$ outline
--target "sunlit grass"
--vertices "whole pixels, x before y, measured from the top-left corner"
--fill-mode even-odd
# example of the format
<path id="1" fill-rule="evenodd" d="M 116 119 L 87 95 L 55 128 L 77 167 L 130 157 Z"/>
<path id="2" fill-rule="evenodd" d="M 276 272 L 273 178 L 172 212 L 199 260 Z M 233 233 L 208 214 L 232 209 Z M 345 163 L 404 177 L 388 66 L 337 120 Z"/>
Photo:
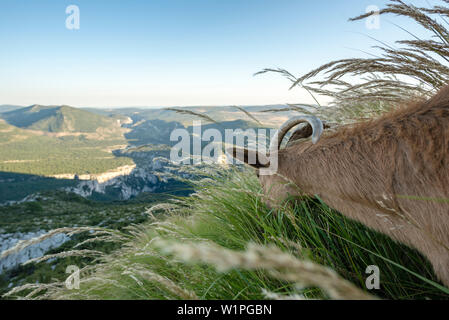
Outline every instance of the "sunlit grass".
<path id="1" fill-rule="evenodd" d="M 240 257 L 249 245 L 280 250 L 301 261 L 311 261 L 330 268 L 362 290 L 381 298 L 394 299 L 448 299 L 449 290 L 438 284 L 430 265 L 419 253 L 342 216 L 329 208 L 317 198 L 287 205 L 274 211 L 270 210 L 263 204 L 260 185 L 253 172 L 241 172 L 231 171 L 197 183 L 197 193 L 189 197 L 179 199 L 170 204 L 156 206 L 149 214 L 157 216 L 150 222 L 134 227 L 132 240 L 118 251 L 103 258 L 103 262 L 86 269 L 82 273 L 81 290 L 66 291 L 61 283 L 47 289 L 45 298 L 104 299 L 183 299 L 194 297 L 200 299 L 262 299 L 267 297 L 267 293 L 284 296 L 299 295 L 305 298 L 325 298 L 329 296 L 312 284 L 300 290 L 292 281 L 286 281 L 281 275 L 289 270 L 278 272 L 276 278 L 264 261 L 260 268 L 252 269 L 237 259 L 233 268 L 220 268 L 220 262 L 209 263 L 207 258 L 185 262 L 177 256 L 168 254 L 160 242 L 186 246 L 210 246 L 223 249 L 223 266 L 228 265 L 233 253 L 225 250 L 235 250 Z M 374 264 L 380 268 L 380 290 L 366 291 L 366 267 Z"/>

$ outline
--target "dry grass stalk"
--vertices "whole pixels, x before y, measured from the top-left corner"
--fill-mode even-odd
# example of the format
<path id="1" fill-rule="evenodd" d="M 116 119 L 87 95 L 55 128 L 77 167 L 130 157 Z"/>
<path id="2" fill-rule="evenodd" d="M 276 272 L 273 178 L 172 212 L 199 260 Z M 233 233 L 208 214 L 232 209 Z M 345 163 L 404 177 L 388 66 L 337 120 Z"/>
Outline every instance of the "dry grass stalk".
<path id="1" fill-rule="evenodd" d="M 24 297 L 18 297 L 21 299 L 34 299 L 40 293 L 45 290 L 54 289 L 58 287 L 59 289 L 60 285 L 59 283 L 53 283 L 49 284 L 27 284 L 20 286 L 14 288 L 2 296 L 4 298 L 13 297 L 22 292 L 26 290 L 33 290 Z"/>
<path id="2" fill-rule="evenodd" d="M 99 251 L 91 250 L 69 250 L 71 251 L 66 251 L 54 254 L 51 254 L 47 255 L 37 258 L 31 259 L 22 264 L 27 265 L 33 263 L 38 263 L 49 260 L 50 259 L 59 258 L 72 257 L 76 256 L 81 257 L 93 257 L 100 256 L 104 255 L 104 253 Z"/>
<path id="3" fill-rule="evenodd" d="M 129 239 L 125 237 L 109 236 L 110 235 L 106 236 L 101 236 L 88 239 L 85 240 L 75 245 L 74 248 L 78 248 L 86 244 L 97 242 L 104 242 L 117 243 L 121 243 Z"/>
<path id="4" fill-rule="evenodd" d="M 302 295 L 298 294 L 286 295 L 282 295 L 269 291 L 265 289 L 262 289 L 262 293 L 267 299 L 274 300 L 308 300 Z"/>
<path id="5" fill-rule="evenodd" d="M 299 87 L 305 89 L 317 100 L 314 95 L 329 97 L 333 99 L 331 106 L 343 109 L 344 113 L 353 108 L 367 104 L 369 109 L 374 102 L 381 102 L 382 106 L 375 111 L 381 112 L 385 111 L 414 97 L 427 98 L 432 96 L 449 81 L 449 31 L 446 27 L 446 19 L 449 15 L 448 0 L 442 0 L 442 5 L 435 5 L 429 8 L 417 7 L 400 0 L 391 0 L 384 9 L 380 10 L 379 15 L 392 14 L 405 17 L 410 19 L 431 33 L 432 37 L 427 40 L 420 39 L 403 28 L 398 26 L 412 36 L 413 40 L 402 40 L 395 42 L 400 48 L 395 48 L 385 43 L 379 41 L 382 45 L 373 47 L 381 52 L 369 58 L 358 58 L 337 60 L 323 65 L 297 78 L 285 69 L 265 69 L 257 73 L 276 72 L 293 82 L 290 88 Z M 367 18 L 376 13 L 367 13 L 349 20 L 353 21 Z M 355 114 L 348 114 L 345 118 L 350 118 L 355 115 L 359 115 L 368 110 L 361 110 Z M 336 112 L 338 117 L 342 116 L 340 112 Z M 358 80 L 356 85 L 354 79 Z"/>
<path id="6" fill-rule="evenodd" d="M 248 111 L 243 108 L 238 106 L 233 106 L 236 108 L 247 115 L 250 118 L 254 121 L 259 125 L 262 126 L 262 123 L 253 115 Z"/>
<path id="7" fill-rule="evenodd" d="M 162 211 L 162 212 L 170 214 L 173 214 L 179 211 L 179 205 L 174 204 L 165 202 L 166 203 L 159 203 L 155 205 L 154 205 L 145 211 L 146 214 L 154 217 L 154 213 Z"/>
<path id="8" fill-rule="evenodd" d="M 27 240 L 23 240 L 19 241 L 16 245 L 9 249 L 2 252 L 0 259 L 5 258 L 10 255 L 18 252 L 32 245 L 37 244 L 58 234 L 66 234 L 69 236 L 85 232 L 96 231 L 100 231 L 104 232 L 104 229 L 89 227 L 84 227 L 72 228 L 68 227 L 66 228 L 61 228 L 52 230 L 47 233 L 42 235 L 38 237 Z"/>
<path id="9" fill-rule="evenodd" d="M 218 122 L 216 121 L 207 115 L 203 113 L 195 112 L 187 109 L 175 108 L 165 108 L 165 110 L 175 111 L 176 112 L 181 114 L 190 115 L 197 117 L 198 117 L 209 122 L 216 123 Z"/>
<path id="10" fill-rule="evenodd" d="M 144 279 L 161 285 L 172 294 L 182 299 L 187 300 L 198 300 L 198 296 L 193 292 L 189 290 L 182 288 L 168 278 L 155 273 L 149 270 L 145 266 L 138 264 L 134 264 L 125 270 L 122 274 L 126 275 L 133 276 L 135 281 L 139 282 L 141 281 L 134 276 L 139 275 Z"/>
<path id="11" fill-rule="evenodd" d="M 295 257 L 275 247 L 265 247 L 253 244 L 249 245 L 246 251 L 239 252 L 223 248 L 215 245 L 202 243 L 194 244 L 169 243 L 160 240 L 157 244 L 165 252 L 187 262 L 202 262 L 214 265 L 218 270 L 223 272 L 236 268 L 241 268 L 250 270 L 261 269 L 267 270 L 269 274 L 278 279 L 293 282 L 302 287 L 316 287 L 321 288 L 331 299 L 341 299 L 356 300 L 375 299 L 375 297 L 364 292 L 348 281 L 340 277 L 336 272 L 329 268 L 317 264 L 310 261 L 299 260 Z"/>

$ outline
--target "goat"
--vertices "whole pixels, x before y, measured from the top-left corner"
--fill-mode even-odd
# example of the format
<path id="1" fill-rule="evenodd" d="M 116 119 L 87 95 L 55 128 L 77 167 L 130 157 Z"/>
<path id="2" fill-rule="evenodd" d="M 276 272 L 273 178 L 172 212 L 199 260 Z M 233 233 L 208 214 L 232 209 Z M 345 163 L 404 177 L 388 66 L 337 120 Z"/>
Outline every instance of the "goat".
<path id="1" fill-rule="evenodd" d="M 276 153 L 278 163 L 277 172 L 270 175 L 257 175 L 268 198 L 267 203 L 270 207 L 276 205 L 290 196 L 318 196 L 328 205 L 344 215 L 407 245 L 415 248 L 430 261 L 438 278 L 449 288 L 449 85 L 440 90 L 433 98 L 407 104 L 378 118 L 338 128 L 332 132 L 324 131 L 323 123 L 315 116 L 304 116 L 290 119 L 278 130 L 270 147 L 270 153 Z M 251 150 L 234 147 L 226 151 L 239 160 L 248 163 L 248 159 L 256 159 L 252 166 L 260 170 L 269 166 L 268 156 Z M 307 123 L 307 127 L 293 135 L 302 138 L 312 134 L 312 141 L 289 142 L 285 148 L 279 149 L 282 141 L 288 131 L 301 123 Z"/>

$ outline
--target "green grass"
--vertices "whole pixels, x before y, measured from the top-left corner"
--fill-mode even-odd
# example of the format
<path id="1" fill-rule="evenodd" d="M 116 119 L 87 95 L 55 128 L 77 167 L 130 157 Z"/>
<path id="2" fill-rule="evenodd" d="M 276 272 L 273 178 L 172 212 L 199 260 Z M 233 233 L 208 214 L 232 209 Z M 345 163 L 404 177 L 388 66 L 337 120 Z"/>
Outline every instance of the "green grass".
<path id="1" fill-rule="evenodd" d="M 101 263 L 94 265 L 82 275 L 81 290 L 69 291 L 62 288 L 50 290 L 48 298 L 115 299 L 178 299 L 184 297 L 172 287 L 192 292 L 201 299 L 264 299 L 262 289 L 279 294 L 292 294 L 296 292 L 292 283 L 275 279 L 267 271 L 235 269 L 220 273 L 213 266 L 202 263 L 185 263 L 161 250 L 157 240 L 161 239 L 176 243 L 209 243 L 233 250 L 243 250 L 250 243 L 277 247 L 301 259 L 307 259 L 334 269 L 338 274 L 364 290 L 366 277 L 365 270 L 368 265 L 377 265 L 380 270 L 380 290 L 371 290 L 371 294 L 388 299 L 449 299 L 449 290 L 438 284 L 430 265 L 419 253 L 340 215 L 315 198 L 271 212 L 262 202 L 260 185 L 252 172 L 229 172 L 208 182 L 203 181 L 197 185 L 198 191 L 195 195 L 181 199 L 164 212 L 163 216 L 135 227 L 132 240 L 121 249 L 104 257 Z M 321 298 L 325 297 L 319 289 L 311 287 L 300 292 L 308 298 Z M 141 271 L 151 272 L 153 276 L 149 276 Z"/>
<path id="2" fill-rule="evenodd" d="M 79 182 L 75 180 L 59 179 L 37 176 L 4 172 L 0 172 L 0 203 L 8 201 L 18 201 L 23 199 L 28 196 L 38 192 L 42 192 L 69 187 L 75 187 Z M 0 207 L 0 213 L 2 210 Z"/>
<path id="3" fill-rule="evenodd" d="M 10 112 L 2 115 L 12 123 L 0 119 L 0 172 L 7 172 L 39 175 L 74 174 L 97 174 L 126 165 L 133 165 L 131 158 L 115 156 L 111 151 L 128 144 L 124 134 L 124 129 L 120 128 L 116 118 L 99 116 L 86 111 L 68 107 L 30 107 Z M 40 128 L 30 127 L 28 122 L 35 124 L 50 121 L 53 116 L 48 116 L 57 111 L 63 113 L 61 129 L 48 130 Z M 26 130 L 31 129 L 53 132 L 65 132 L 60 135 Z M 64 131 L 67 124 L 71 130 Z M 35 119 L 39 114 L 40 120 Z"/>
<path id="4" fill-rule="evenodd" d="M 15 131 L 3 133 L 0 132 L 0 171 L 40 175 L 50 175 L 70 173 L 77 174 L 96 174 L 125 165 L 130 165 L 134 163 L 131 159 L 124 157 L 117 157 L 107 150 L 119 145 L 125 145 L 126 141 L 122 136 L 101 140 L 87 139 L 84 135 L 78 136 L 52 137 L 48 136 L 34 135 L 25 130 L 15 129 Z"/>
<path id="5" fill-rule="evenodd" d="M 137 223 L 146 220 L 144 212 L 146 207 L 149 207 L 151 202 L 155 201 L 150 198 L 146 204 L 129 201 L 104 203 L 89 200 L 75 194 L 62 191 L 49 191 L 45 192 L 41 192 L 35 201 L 0 207 L 0 229 L 4 233 L 25 232 L 29 232 L 43 229 L 48 230 L 77 225 L 94 227 L 99 225 L 111 228 L 118 228 L 131 223 Z M 156 201 L 161 201 L 162 197 L 155 195 Z"/>
<path id="6" fill-rule="evenodd" d="M 115 118 L 101 116 L 81 109 L 65 106 L 43 106 L 35 105 L 33 106 L 19 109 L 4 113 L 0 116 L 9 123 L 17 127 L 52 132 L 95 132 L 99 127 L 110 128 L 119 127 Z"/>
<path id="7" fill-rule="evenodd" d="M 68 226 L 89 227 L 99 226 L 113 230 L 123 230 L 126 234 L 126 228 L 132 224 L 139 224 L 149 219 L 144 211 L 154 203 L 168 200 L 169 196 L 164 194 L 149 194 L 145 196 L 145 202 L 136 200 L 104 203 L 88 200 L 75 194 L 58 191 L 40 192 L 40 198 L 33 202 L 28 202 L 4 207 L 0 207 L 0 229 L 2 233 L 31 232 L 54 229 Z M 16 268 L 0 274 L 0 296 L 8 291 L 7 286 L 11 283 L 18 285 L 25 283 L 47 283 L 57 279 L 62 279 L 66 278 L 65 268 L 69 265 L 77 265 L 81 267 L 92 262 L 92 258 L 80 257 L 72 257 L 47 263 L 32 264 Z M 60 247 L 50 250 L 48 254 L 61 252 L 74 249 L 75 245 L 89 238 L 89 234 L 80 234 L 75 236 Z M 98 250 L 107 252 L 119 248 L 119 244 L 108 242 L 96 242 L 83 247 L 85 249 Z"/>

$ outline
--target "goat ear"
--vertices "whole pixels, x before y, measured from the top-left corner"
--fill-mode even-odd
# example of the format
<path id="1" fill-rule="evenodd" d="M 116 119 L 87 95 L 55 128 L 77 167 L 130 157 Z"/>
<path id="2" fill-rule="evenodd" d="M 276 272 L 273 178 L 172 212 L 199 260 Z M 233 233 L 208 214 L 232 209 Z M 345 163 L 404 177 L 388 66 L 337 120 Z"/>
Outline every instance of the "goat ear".
<path id="1" fill-rule="evenodd" d="M 255 168 L 260 168 L 269 167 L 270 163 L 269 160 L 267 156 L 263 154 L 253 150 L 249 150 L 245 148 L 241 148 L 237 147 L 234 146 L 234 147 L 226 149 L 227 153 L 231 155 L 236 159 L 245 163 Z"/>

